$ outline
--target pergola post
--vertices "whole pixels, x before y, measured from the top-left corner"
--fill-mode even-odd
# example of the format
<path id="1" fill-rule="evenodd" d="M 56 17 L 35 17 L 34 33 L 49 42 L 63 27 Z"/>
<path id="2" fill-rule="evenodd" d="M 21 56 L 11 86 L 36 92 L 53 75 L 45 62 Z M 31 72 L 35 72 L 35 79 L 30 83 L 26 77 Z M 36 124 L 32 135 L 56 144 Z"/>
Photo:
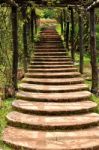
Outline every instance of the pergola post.
<path id="1" fill-rule="evenodd" d="M 81 14 L 79 14 L 79 44 L 80 58 L 80 63 L 79 70 L 82 75 L 83 73 L 83 52 L 84 54 L 83 49 L 83 23 Z M 79 13 L 80 13 L 80 12 L 79 11 Z"/>
<path id="2" fill-rule="evenodd" d="M 63 35 L 63 16 L 62 11 L 60 17 L 61 30 L 61 34 Z"/>
<path id="3" fill-rule="evenodd" d="M 69 49 L 69 21 L 67 20 L 66 33 L 66 47 L 68 51 Z"/>
<path id="4" fill-rule="evenodd" d="M 13 87 L 16 91 L 17 89 L 17 79 L 18 65 L 18 31 L 17 16 L 17 7 L 13 6 L 12 9 L 12 32 L 13 46 L 13 56 L 12 71 L 12 79 Z"/>
<path id="5" fill-rule="evenodd" d="M 74 43 L 74 14 L 73 9 L 74 8 L 70 7 L 71 13 L 71 56 L 74 63 L 74 61 L 75 57 L 74 59 L 75 52 L 74 48 L 75 50 Z"/>
<path id="6" fill-rule="evenodd" d="M 34 20 L 33 22 L 34 16 L 34 10 L 32 8 L 31 13 L 31 41 L 33 44 L 34 40 Z"/>
<path id="7" fill-rule="evenodd" d="M 24 21 L 23 28 L 23 40 L 24 54 L 24 70 L 26 73 L 27 69 L 28 55 L 27 41 L 27 25 L 26 18 L 27 20 L 26 13 L 26 9 L 24 6 L 22 9 L 22 13 Z"/>
<path id="8" fill-rule="evenodd" d="M 96 50 L 96 36 L 95 21 L 95 12 L 94 8 L 91 8 L 90 11 L 90 46 L 91 56 L 91 60 L 92 74 L 92 88 L 91 89 L 92 93 L 96 93 L 94 94 L 98 93 L 98 70 L 96 58 L 97 53 Z"/>
<path id="9" fill-rule="evenodd" d="M 34 20 L 35 30 L 35 34 L 37 34 L 37 21 L 35 9 L 34 10 Z"/>
<path id="10" fill-rule="evenodd" d="M 66 16 L 66 12 L 64 8 L 63 10 L 63 17 L 64 29 L 64 43 L 66 40 L 66 21 L 65 16 L 66 18 L 65 14 Z"/>

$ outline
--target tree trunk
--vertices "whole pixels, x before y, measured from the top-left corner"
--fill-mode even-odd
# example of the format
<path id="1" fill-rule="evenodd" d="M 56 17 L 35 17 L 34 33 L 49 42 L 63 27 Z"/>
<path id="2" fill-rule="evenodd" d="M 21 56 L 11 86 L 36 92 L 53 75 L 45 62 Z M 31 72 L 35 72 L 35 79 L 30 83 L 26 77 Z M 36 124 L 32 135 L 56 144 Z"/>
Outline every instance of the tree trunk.
<path id="1" fill-rule="evenodd" d="M 69 21 L 67 22 L 66 35 L 66 47 L 68 51 L 69 49 Z"/>
<path id="2" fill-rule="evenodd" d="M 65 17 L 66 13 L 65 9 L 63 9 L 63 17 L 64 29 L 64 42 L 66 42 L 66 17 L 65 19 L 66 15 Z"/>
<path id="3" fill-rule="evenodd" d="M 75 58 L 74 57 L 75 52 L 74 39 L 74 15 L 73 8 L 70 8 L 71 12 L 71 55 L 73 62 Z"/>
<path id="4" fill-rule="evenodd" d="M 92 74 L 92 86 L 91 91 L 96 94 L 97 92 L 98 94 L 98 70 L 96 58 L 97 54 L 96 49 L 96 38 L 95 23 L 95 14 L 94 9 L 91 9 L 90 12 L 90 44 L 91 56 L 91 60 Z"/>
<path id="5" fill-rule="evenodd" d="M 34 11 L 34 20 L 35 30 L 35 34 L 37 34 L 37 20 L 35 10 Z"/>
<path id="6" fill-rule="evenodd" d="M 83 23 L 81 13 L 79 16 L 79 44 L 80 58 L 80 66 L 79 70 L 82 75 L 83 73 Z"/>
<path id="7" fill-rule="evenodd" d="M 61 29 L 61 33 L 63 36 L 63 16 L 61 11 L 61 17 L 60 15 L 61 19 L 60 17 Z"/>
<path id="8" fill-rule="evenodd" d="M 26 73 L 27 69 L 28 55 L 28 51 L 27 48 L 28 50 L 27 45 L 27 28 L 26 15 L 26 8 L 23 8 L 22 10 L 23 20 L 24 18 L 23 31 L 23 39 L 24 53 L 24 70 Z"/>
<path id="9" fill-rule="evenodd" d="M 34 21 L 33 23 L 34 13 L 32 9 L 31 14 L 31 41 L 33 44 L 34 40 Z"/>
<path id="10" fill-rule="evenodd" d="M 16 91 L 17 89 L 17 77 L 18 63 L 18 32 L 17 17 L 17 8 L 13 6 L 12 9 L 12 32 L 13 46 L 13 57 L 12 72 L 12 77 L 13 87 Z"/>

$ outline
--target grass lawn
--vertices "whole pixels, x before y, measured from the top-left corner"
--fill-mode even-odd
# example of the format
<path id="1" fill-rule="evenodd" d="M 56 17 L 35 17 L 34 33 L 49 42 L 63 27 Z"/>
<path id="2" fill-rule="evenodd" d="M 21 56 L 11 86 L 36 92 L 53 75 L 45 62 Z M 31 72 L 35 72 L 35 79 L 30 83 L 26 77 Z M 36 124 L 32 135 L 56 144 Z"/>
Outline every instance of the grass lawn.
<path id="1" fill-rule="evenodd" d="M 7 113 L 11 111 L 11 104 L 13 100 L 14 99 L 7 99 L 3 101 L 2 109 L 1 107 L 0 110 L 0 148 L 2 148 L 4 150 L 12 150 L 12 149 L 6 146 L 2 141 L 1 136 L 2 138 L 2 133 L 7 124 L 6 117 L 7 114 L 9 114 Z"/>

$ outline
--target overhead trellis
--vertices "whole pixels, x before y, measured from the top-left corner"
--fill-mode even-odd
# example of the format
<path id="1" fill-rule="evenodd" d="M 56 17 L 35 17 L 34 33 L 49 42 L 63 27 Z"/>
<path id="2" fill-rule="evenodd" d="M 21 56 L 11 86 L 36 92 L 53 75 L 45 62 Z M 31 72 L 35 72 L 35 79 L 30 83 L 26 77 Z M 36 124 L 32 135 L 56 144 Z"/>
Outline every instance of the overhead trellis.
<path id="1" fill-rule="evenodd" d="M 33 4 L 45 7 L 48 6 L 52 7 L 50 6 L 58 7 L 66 7 L 68 5 L 80 5 L 87 6 L 93 3 L 95 0 L 0 0 L 0 2 L 1 4 L 6 3 L 12 5 L 16 5 L 17 7 L 17 4 L 20 5 L 26 4 L 31 5 Z"/>

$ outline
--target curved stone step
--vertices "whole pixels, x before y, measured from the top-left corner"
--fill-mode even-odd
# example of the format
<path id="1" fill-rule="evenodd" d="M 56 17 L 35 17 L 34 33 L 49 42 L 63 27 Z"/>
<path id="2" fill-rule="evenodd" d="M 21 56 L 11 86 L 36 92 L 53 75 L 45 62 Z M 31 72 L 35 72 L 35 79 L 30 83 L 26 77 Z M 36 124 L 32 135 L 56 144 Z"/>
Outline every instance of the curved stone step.
<path id="1" fill-rule="evenodd" d="M 38 58 L 42 59 L 43 58 L 48 59 L 46 58 L 51 59 L 55 59 L 53 58 L 59 59 L 63 59 L 70 58 L 71 60 L 71 57 L 67 56 L 50 56 L 52 57 L 48 56 L 50 57 L 46 56 L 41 57 L 43 56 L 35 56 L 34 58 L 33 56 L 33 60 L 35 58 L 40 59 Z"/>
<path id="2" fill-rule="evenodd" d="M 61 130 L 66 130 L 79 129 L 86 128 L 91 126 L 92 128 L 92 124 L 94 127 L 94 125 L 98 125 L 99 121 L 99 114 L 94 113 L 82 114 L 78 115 L 64 116 L 46 116 L 26 114 L 20 112 L 14 111 L 13 111 L 9 113 L 6 117 L 8 121 L 8 123 L 12 125 L 13 126 L 20 126 L 24 128 L 24 127 L 29 129 L 30 127 L 30 129 L 47 130 L 56 130 L 54 129 Z"/>
<path id="3" fill-rule="evenodd" d="M 16 148 L 20 149 L 31 150 L 67 150 L 98 150 L 99 148 L 99 127 L 96 127 L 87 129 L 71 131 L 59 132 L 51 132 L 45 131 L 47 132 L 41 131 L 29 130 L 21 129 L 13 127 L 7 127 L 4 132 L 3 136 L 3 140 L 4 142 L 13 146 Z"/>
<path id="4" fill-rule="evenodd" d="M 71 61 L 31 61 L 30 64 L 33 65 L 38 65 L 36 64 L 43 65 L 47 65 L 45 64 L 50 65 L 56 65 L 61 64 L 59 65 L 63 64 L 61 65 L 69 64 L 67 65 L 72 64 L 74 63 Z"/>
<path id="5" fill-rule="evenodd" d="M 49 49 L 47 48 L 54 49 L 54 48 L 57 49 L 55 48 L 61 49 L 65 48 L 61 45 L 61 46 L 54 44 L 56 45 L 47 45 L 45 46 L 41 45 L 43 46 L 37 45 L 35 45 L 35 49 Z"/>
<path id="6" fill-rule="evenodd" d="M 35 102 L 20 100 L 14 100 L 12 104 L 13 108 L 14 108 L 18 111 L 20 111 L 24 113 L 32 114 L 45 115 L 67 115 L 67 114 L 69 115 L 74 114 L 85 113 L 93 111 L 96 109 L 97 105 L 95 102 L 89 101 L 74 102 L 68 103 L 69 102 L 62 103 L 48 102 L 50 103 L 46 102 Z"/>
<path id="7" fill-rule="evenodd" d="M 35 92 L 31 92 L 33 93 L 29 92 L 19 91 L 16 95 L 17 99 L 20 99 L 34 101 L 39 101 L 48 102 L 46 101 L 51 102 L 69 102 L 67 101 L 72 102 L 81 101 L 86 100 L 91 97 L 91 93 L 87 91 L 70 92 L 58 93 L 45 93 L 37 92 L 39 93 Z"/>
<path id="8" fill-rule="evenodd" d="M 55 53 L 60 52 L 66 53 L 66 51 L 65 50 L 55 49 L 57 50 L 53 49 L 50 49 L 50 50 L 46 48 L 47 49 L 45 49 L 41 48 L 43 49 L 38 49 L 36 50 L 35 48 L 35 52 L 55 52 L 53 53 L 57 52 Z"/>
<path id="9" fill-rule="evenodd" d="M 53 61 L 51 62 L 55 61 L 53 62 L 58 61 L 60 63 L 61 60 L 62 62 L 66 61 L 64 62 L 69 61 L 73 61 L 69 58 L 48 58 L 50 57 L 45 58 L 41 57 L 43 58 L 35 58 L 32 60 L 30 61 L 46 61 L 47 64 L 47 61 Z"/>
<path id="10" fill-rule="evenodd" d="M 58 72 L 54 73 L 56 72 L 50 72 L 52 73 L 48 72 L 50 73 L 44 72 L 38 72 L 40 73 L 36 72 L 38 73 L 27 73 L 26 72 L 25 77 L 34 78 L 64 78 L 68 77 L 66 78 L 76 77 L 80 77 L 81 74 L 78 72 Z"/>
<path id="11" fill-rule="evenodd" d="M 30 65 L 27 67 L 32 68 L 41 68 L 39 69 L 44 68 L 44 69 L 47 68 L 49 69 L 50 68 L 54 69 L 52 68 L 71 68 L 69 67 L 73 68 L 75 66 L 71 64 L 62 64 L 54 65 L 56 64 L 52 65 L 51 64 L 49 65 L 47 64 L 43 65 L 45 64 L 41 65 L 38 64 L 34 65 Z"/>
<path id="12" fill-rule="evenodd" d="M 34 52 L 34 55 L 56 55 L 54 56 L 59 55 L 64 55 L 65 57 L 66 53 L 67 52 L 42 52 L 36 51 L 38 52 Z"/>
<path id="13" fill-rule="evenodd" d="M 21 81 L 24 83 L 35 84 L 40 84 L 38 85 L 43 84 L 47 85 L 45 84 L 50 85 L 66 85 L 70 84 L 68 85 L 73 84 L 77 84 L 85 82 L 84 81 L 84 79 L 80 77 L 76 77 L 74 78 L 57 78 L 59 79 L 53 78 L 45 78 L 47 79 L 39 78 L 25 78 Z"/>
<path id="14" fill-rule="evenodd" d="M 77 73 L 78 69 L 73 67 L 71 68 L 47 68 L 49 69 L 45 68 L 32 68 L 30 67 L 26 70 L 29 72 L 70 72 L 74 71 L 72 72 L 76 71 Z"/>
<path id="15" fill-rule="evenodd" d="M 86 84 L 81 84 L 67 85 L 46 85 L 32 84 L 22 83 L 19 85 L 19 89 L 24 91 L 35 92 L 45 92 L 43 93 L 50 92 L 70 92 L 75 91 L 88 90 L 88 86 L 84 85 Z"/>

